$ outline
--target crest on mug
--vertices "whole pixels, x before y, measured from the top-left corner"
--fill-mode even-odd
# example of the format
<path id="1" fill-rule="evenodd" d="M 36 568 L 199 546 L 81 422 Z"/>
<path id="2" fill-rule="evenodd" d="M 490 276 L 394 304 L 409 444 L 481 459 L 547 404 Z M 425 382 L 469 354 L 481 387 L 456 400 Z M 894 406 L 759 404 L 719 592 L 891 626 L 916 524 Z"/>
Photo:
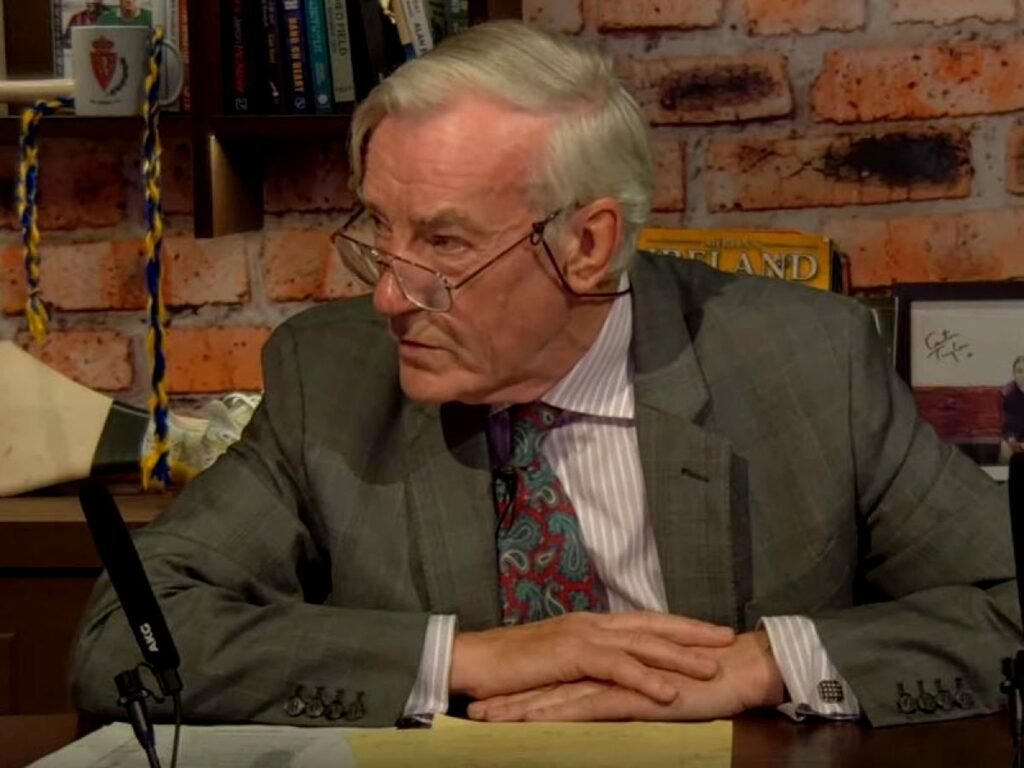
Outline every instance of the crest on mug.
<path id="1" fill-rule="evenodd" d="M 118 58 L 114 42 L 105 37 L 101 37 L 91 42 L 90 61 L 92 70 L 98 84 L 103 91 L 107 91 L 116 71 Z"/>

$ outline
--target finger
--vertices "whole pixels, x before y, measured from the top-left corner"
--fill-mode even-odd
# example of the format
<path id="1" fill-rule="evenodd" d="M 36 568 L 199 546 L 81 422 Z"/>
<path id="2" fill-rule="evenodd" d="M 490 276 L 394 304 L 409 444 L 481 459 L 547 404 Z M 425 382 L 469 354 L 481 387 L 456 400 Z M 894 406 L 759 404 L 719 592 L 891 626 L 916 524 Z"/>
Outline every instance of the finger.
<path id="1" fill-rule="evenodd" d="M 524 714 L 530 710 L 567 702 L 610 688 L 607 684 L 590 681 L 583 682 L 560 685 L 514 695 L 496 697 L 471 704 L 469 708 L 469 714 L 474 719 L 494 721 L 520 721 Z"/>
<path id="2" fill-rule="evenodd" d="M 658 636 L 639 631 L 612 630 L 600 633 L 593 639 L 597 644 L 618 648 L 627 652 L 648 666 L 680 673 L 698 680 L 710 680 L 719 672 L 719 665 L 717 661 L 692 648 L 683 646 Z"/>
<path id="3" fill-rule="evenodd" d="M 573 700 L 547 706 L 539 706 L 524 713 L 522 719 L 526 721 L 558 721 L 565 722 L 643 720 L 670 720 L 666 709 L 654 701 L 635 692 L 621 689 L 611 688 L 604 691 L 596 692 Z"/>
<path id="4" fill-rule="evenodd" d="M 594 644 L 589 646 L 586 652 L 581 652 L 569 657 L 573 660 L 573 668 L 567 670 L 562 682 L 568 683 L 588 678 L 609 682 L 640 693 L 662 703 L 670 703 L 676 698 L 677 690 L 670 673 L 657 670 L 644 664 L 626 652 Z"/>
<path id="5" fill-rule="evenodd" d="M 680 645 L 689 646 L 724 647 L 731 644 L 735 639 L 735 632 L 729 627 L 714 624 L 686 617 L 647 611 L 604 615 L 600 617 L 600 627 L 611 630 L 636 631 L 657 635 Z"/>
<path id="6" fill-rule="evenodd" d="M 471 719 L 488 719 L 488 713 L 504 707 L 521 704 L 541 697 L 554 690 L 565 686 L 565 684 L 552 684 L 526 691 L 510 694 L 495 696 L 473 702 L 468 706 L 467 713 Z"/>

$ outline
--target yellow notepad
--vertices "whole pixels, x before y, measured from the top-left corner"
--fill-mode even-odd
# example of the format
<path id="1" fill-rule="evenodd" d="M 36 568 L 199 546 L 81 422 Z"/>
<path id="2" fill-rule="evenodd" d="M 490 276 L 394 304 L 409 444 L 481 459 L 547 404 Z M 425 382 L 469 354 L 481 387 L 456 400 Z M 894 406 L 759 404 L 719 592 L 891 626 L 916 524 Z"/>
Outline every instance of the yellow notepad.
<path id="1" fill-rule="evenodd" d="M 728 721 L 700 723 L 483 723 L 440 716 L 435 718 L 433 728 L 395 731 L 373 731 L 349 736 L 348 743 L 359 768 L 395 768 L 402 765 L 417 768 L 449 768 L 465 766 L 486 766 L 490 768 L 525 768 L 559 766 L 586 768 L 661 766 L 684 766 L 688 768 L 730 768 L 732 748 L 732 723 Z"/>

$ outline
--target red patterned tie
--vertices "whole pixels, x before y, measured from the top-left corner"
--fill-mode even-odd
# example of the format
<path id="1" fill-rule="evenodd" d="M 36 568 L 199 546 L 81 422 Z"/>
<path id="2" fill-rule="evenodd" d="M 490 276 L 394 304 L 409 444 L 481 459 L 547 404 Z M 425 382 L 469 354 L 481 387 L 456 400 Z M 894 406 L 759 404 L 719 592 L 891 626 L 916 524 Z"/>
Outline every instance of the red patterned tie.
<path id="1" fill-rule="evenodd" d="M 541 445 L 560 414 L 560 409 L 539 402 L 514 406 L 510 409 L 512 448 L 508 463 L 495 473 L 494 489 L 498 518 L 497 537 L 503 621 L 507 625 L 536 621 L 574 611 L 608 611 L 607 594 L 586 551 L 577 514 L 561 483 L 541 450 Z"/>

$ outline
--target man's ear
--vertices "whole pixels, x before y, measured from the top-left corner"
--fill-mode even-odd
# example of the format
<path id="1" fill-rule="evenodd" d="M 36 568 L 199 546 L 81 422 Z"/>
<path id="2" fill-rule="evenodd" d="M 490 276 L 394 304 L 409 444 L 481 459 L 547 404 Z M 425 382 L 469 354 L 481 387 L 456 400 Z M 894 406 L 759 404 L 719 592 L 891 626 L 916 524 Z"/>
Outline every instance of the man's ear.
<path id="1" fill-rule="evenodd" d="M 565 246 L 564 276 L 573 290 L 579 293 L 601 292 L 607 290 L 611 272 L 623 236 L 624 218 L 621 203 L 613 198 L 600 198 L 576 210 L 572 216 L 564 242 Z"/>

